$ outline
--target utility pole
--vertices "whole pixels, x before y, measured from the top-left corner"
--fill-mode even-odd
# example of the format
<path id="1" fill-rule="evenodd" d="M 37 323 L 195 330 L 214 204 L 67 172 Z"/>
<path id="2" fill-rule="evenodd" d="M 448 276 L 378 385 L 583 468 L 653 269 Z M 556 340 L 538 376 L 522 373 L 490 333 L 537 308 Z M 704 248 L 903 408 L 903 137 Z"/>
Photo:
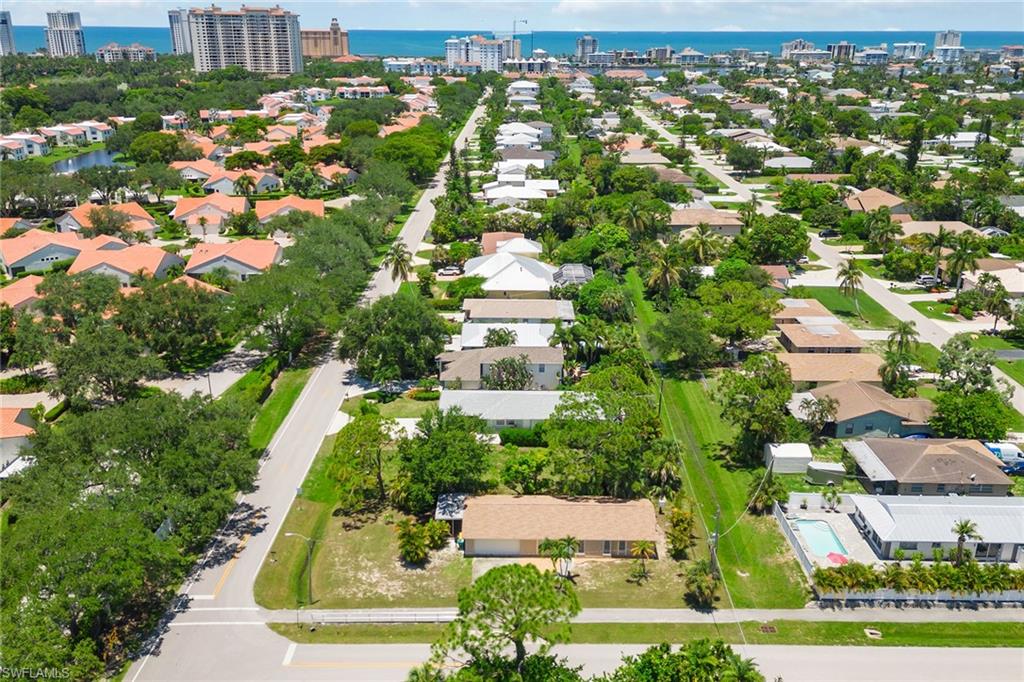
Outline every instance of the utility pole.
<path id="1" fill-rule="evenodd" d="M 720 506 L 716 506 L 714 526 L 714 530 L 709 540 L 711 564 L 712 575 L 720 578 L 720 570 L 717 555 L 718 542 L 720 534 L 720 526 L 721 510 Z"/>

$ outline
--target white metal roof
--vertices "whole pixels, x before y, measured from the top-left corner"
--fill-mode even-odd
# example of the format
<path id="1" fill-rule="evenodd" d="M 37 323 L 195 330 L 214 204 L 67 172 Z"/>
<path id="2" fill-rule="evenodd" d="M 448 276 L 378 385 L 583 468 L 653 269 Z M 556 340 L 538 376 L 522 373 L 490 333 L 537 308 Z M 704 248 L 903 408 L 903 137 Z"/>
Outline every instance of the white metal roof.
<path id="1" fill-rule="evenodd" d="M 883 541 L 956 542 L 958 537 L 951 530 L 957 521 L 966 519 L 974 522 L 983 542 L 1024 544 L 1024 499 L 1008 497 L 960 497 L 924 496 L 920 497 L 851 495 L 851 499 L 864 518 Z"/>
<path id="2" fill-rule="evenodd" d="M 479 348 L 485 346 L 484 339 L 489 329 L 498 328 L 508 329 L 516 333 L 516 341 L 514 345 L 522 347 L 533 347 L 548 346 L 556 325 L 548 323 L 481 323 L 467 322 L 462 325 L 461 338 L 461 348 Z"/>
<path id="3" fill-rule="evenodd" d="M 442 390 L 439 404 L 439 408 L 444 411 L 456 407 L 460 408 L 464 413 L 478 416 L 486 420 L 505 419 L 528 420 L 543 420 L 548 418 L 552 413 L 564 394 L 560 391 L 502 391 L 480 390 Z"/>

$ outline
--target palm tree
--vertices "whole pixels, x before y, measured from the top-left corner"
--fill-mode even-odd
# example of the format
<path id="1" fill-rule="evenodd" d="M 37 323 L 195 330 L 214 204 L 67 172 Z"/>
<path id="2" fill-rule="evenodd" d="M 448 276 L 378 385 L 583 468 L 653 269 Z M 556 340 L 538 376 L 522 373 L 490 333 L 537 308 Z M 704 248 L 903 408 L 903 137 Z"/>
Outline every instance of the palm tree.
<path id="1" fill-rule="evenodd" d="M 633 202 L 628 206 L 625 217 L 625 226 L 632 237 L 637 238 L 643 235 L 648 222 L 643 208 L 637 202 Z"/>
<path id="2" fill-rule="evenodd" d="M 402 240 L 396 240 L 385 254 L 381 264 L 389 270 L 393 280 L 397 279 L 403 282 L 407 280 L 412 271 L 412 255 L 408 248 Z"/>
<path id="3" fill-rule="evenodd" d="M 982 538 L 977 529 L 976 523 L 967 519 L 962 519 L 955 522 L 951 530 L 952 533 L 957 536 L 957 554 L 956 563 L 959 567 L 963 562 L 964 543 L 969 539 L 980 541 Z"/>
<path id="4" fill-rule="evenodd" d="M 647 560 L 654 557 L 656 553 L 656 547 L 654 542 L 649 540 L 637 540 L 632 543 L 630 552 L 633 557 L 639 560 L 640 564 L 640 568 L 639 577 L 643 580 L 649 577 L 646 565 Z"/>
<path id="5" fill-rule="evenodd" d="M 908 354 L 899 352 L 891 347 L 884 352 L 884 361 L 879 368 L 879 375 L 882 380 L 883 389 L 897 397 L 908 397 L 916 393 L 914 386 L 910 379 L 908 366 L 911 362 L 911 358 Z"/>
<path id="6" fill-rule="evenodd" d="M 868 214 L 866 222 L 870 241 L 880 246 L 884 255 L 888 250 L 903 233 L 902 227 L 892 219 L 888 206 L 880 208 Z"/>
<path id="7" fill-rule="evenodd" d="M 570 535 L 559 539 L 546 538 L 539 543 L 538 553 L 551 559 L 553 567 L 557 575 L 564 578 L 569 578 L 571 562 L 576 553 L 579 541 Z"/>
<path id="8" fill-rule="evenodd" d="M 940 224 L 936 234 L 925 234 L 925 242 L 928 248 L 932 253 L 936 261 L 934 276 L 935 280 L 938 281 L 940 269 L 940 260 L 942 250 L 952 245 L 955 234 Z"/>
<path id="9" fill-rule="evenodd" d="M 651 267 L 646 285 L 650 288 L 660 290 L 663 297 L 667 302 L 671 288 L 679 283 L 682 273 L 683 265 L 675 252 L 663 248 L 654 251 L 651 255 Z"/>
<path id="10" fill-rule="evenodd" d="M 853 299 L 858 317 L 862 317 L 861 311 L 859 305 L 859 294 L 862 289 L 863 273 L 862 267 L 856 259 L 850 258 L 841 263 L 837 271 L 840 293 Z"/>
<path id="11" fill-rule="evenodd" d="M 197 221 L 202 230 L 203 240 L 205 241 L 207 235 L 207 231 L 208 219 L 206 216 L 200 216 Z"/>
<path id="12" fill-rule="evenodd" d="M 251 195 L 256 190 L 256 183 L 253 177 L 250 175 L 244 173 L 235 180 L 234 185 L 236 192 L 247 197 Z"/>
<path id="13" fill-rule="evenodd" d="M 558 247 L 559 241 L 557 234 L 551 230 L 547 230 L 540 235 L 538 240 L 541 244 L 547 259 L 550 259 L 554 257 L 554 253 Z"/>
<path id="14" fill-rule="evenodd" d="M 901 355 L 906 354 L 917 348 L 919 341 L 919 334 L 916 328 L 916 323 L 911 320 L 899 320 L 896 325 L 895 328 L 888 338 L 888 347 Z"/>
<path id="15" fill-rule="evenodd" d="M 956 281 L 955 294 L 959 295 L 963 282 L 963 273 L 972 272 L 978 268 L 978 259 L 986 252 L 980 238 L 967 233 L 961 233 L 954 239 L 953 251 L 947 259 L 947 264 L 949 271 L 956 274 Z"/>
<path id="16" fill-rule="evenodd" d="M 744 231 L 751 228 L 758 214 L 758 209 L 760 204 L 760 200 L 756 194 L 752 193 L 750 199 L 742 204 L 739 210 L 739 214 Z"/>
<path id="17" fill-rule="evenodd" d="M 1008 318 L 1014 313 L 1008 300 L 1009 295 L 1005 287 L 1000 280 L 990 273 L 984 273 L 978 278 L 977 289 L 983 292 L 984 296 L 982 303 L 982 309 L 994 317 L 992 332 L 996 332 L 999 320 Z"/>
<path id="18" fill-rule="evenodd" d="M 705 265 L 714 260 L 720 255 L 724 247 L 724 243 L 722 237 L 713 231 L 709 224 L 701 221 L 696 227 L 694 231 L 685 242 L 686 247 L 698 264 Z"/>
<path id="19" fill-rule="evenodd" d="M 686 595 L 695 607 L 709 608 L 713 605 L 714 595 L 717 588 L 717 578 L 708 560 L 700 559 L 692 564 L 685 575 Z"/>

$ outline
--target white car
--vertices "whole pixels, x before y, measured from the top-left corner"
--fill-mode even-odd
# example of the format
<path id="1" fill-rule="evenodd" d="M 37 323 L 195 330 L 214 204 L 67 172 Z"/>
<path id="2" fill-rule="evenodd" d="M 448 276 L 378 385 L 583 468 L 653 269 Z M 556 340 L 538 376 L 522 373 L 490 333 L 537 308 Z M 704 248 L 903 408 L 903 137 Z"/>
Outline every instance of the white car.
<path id="1" fill-rule="evenodd" d="M 932 275 L 919 275 L 915 281 L 917 285 L 926 287 L 930 287 L 935 286 L 939 283 L 937 278 Z"/>

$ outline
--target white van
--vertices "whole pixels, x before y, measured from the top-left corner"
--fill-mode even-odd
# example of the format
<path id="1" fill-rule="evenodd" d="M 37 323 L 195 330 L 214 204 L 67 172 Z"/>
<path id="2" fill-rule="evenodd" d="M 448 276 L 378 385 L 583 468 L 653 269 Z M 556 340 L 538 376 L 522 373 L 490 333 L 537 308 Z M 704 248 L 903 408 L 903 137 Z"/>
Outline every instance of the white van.
<path id="1" fill-rule="evenodd" d="M 1014 443 L 1002 442 L 987 442 L 983 444 L 1005 465 L 1012 465 L 1024 463 L 1024 453 L 1018 445 Z"/>

